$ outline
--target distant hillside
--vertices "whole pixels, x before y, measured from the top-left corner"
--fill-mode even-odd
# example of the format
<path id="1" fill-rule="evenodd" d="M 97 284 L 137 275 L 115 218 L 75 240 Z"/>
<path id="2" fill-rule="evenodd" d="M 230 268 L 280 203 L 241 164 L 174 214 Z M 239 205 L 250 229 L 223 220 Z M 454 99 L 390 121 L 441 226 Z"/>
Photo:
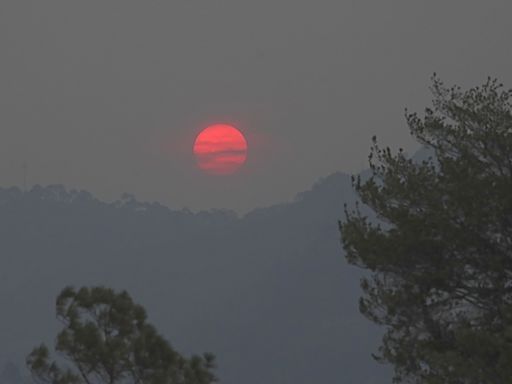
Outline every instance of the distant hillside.
<path id="1" fill-rule="evenodd" d="M 22 377 L 19 367 L 15 363 L 8 361 L 3 366 L 0 366 L 0 384 L 22 384 L 25 382 L 25 378 Z"/>
<path id="2" fill-rule="evenodd" d="M 298 384 L 324 383 L 380 383 L 389 381 L 388 369 L 377 365 L 370 357 L 378 342 L 380 331 L 358 314 L 359 280 L 360 272 L 346 264 L 340 247 L 336 221 L 343 217 L 343 202 L 351 204 L 355 201 L 349 175 L 338 173 L 321 180 L 309 191 L 299 194 L 294 202 L 254 210 L 241 218 L 229 211 L 192 212 L 171 210 L 157 203 L 142 203 L 127 195 L 115 203 L 105 203 L 82 191 L 68 191 L 62 186 L 35 187 L 25 193 L 16 188 L 0 189 L 0 305 L 2 309 L 0 335 L 0 361 L 14 360 L 22 367 L 24 356 L 40 341 L 52 342 L 58 326 L 54 316 L 54 301 L 57 294 L 65 285 L 86 285 L 101 284 L 127 290 L 148 309 L 150 319 L 177 349 L 185 353 L 211 351 L 217 354 L 221 381 L 227 384 L 293 383 Z"/>

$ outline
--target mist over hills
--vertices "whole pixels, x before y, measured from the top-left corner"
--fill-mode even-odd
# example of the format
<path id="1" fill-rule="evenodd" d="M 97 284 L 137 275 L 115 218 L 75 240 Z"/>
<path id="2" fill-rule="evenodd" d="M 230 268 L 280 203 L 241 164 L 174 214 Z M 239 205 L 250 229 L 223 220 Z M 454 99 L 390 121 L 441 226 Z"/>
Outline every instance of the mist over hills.
<path id="1" fill-rule="evenodd" d="M 7 361 L 0 370 L 0 383 L 5 384 L 19 384 L 24 382 L 27 380 L 21 374 L 20 370 L 17 365 L 10 361 Z"/>
<path id="2" fill-rule="evenodd" d="M 336 220 L 343 218 L 343 203 L 353 204 L 356 199 L 348 174 L 337 173 L 319 181 L 309 191 L 299 194 L 293 202 L 254 210 L 241 217 L 230 211 L 216 210 L 194 213 L 186 210 L 173 211 L 157 203 L 143 203 L 128 195 L 113 203 L 105 203 L 82 191 L 67 191 L 63 186 L 33 187 L 28 193 L 16 188 L 0 188 L 0 306 L 2 313 L 0 332 L 0 364 L 12 360 L 21 368 L 25 354 L 42 341 L 52 344 L 59 325 L 54 316 L 54 299 L 64 286 L 103 285 L 126 290 L 148 310 L 149 319 L 179 351 L 186 354 L 210 351 L 216 353 L 220 380 L 225 384 L 246 383 L 378 383 L 390 381 L 389 369 L 374 362 L 369 354 L 377 349 L 380 331 L 358 313 L 359 281 L 362 272 L 347 265 L 342 254 Z"/>

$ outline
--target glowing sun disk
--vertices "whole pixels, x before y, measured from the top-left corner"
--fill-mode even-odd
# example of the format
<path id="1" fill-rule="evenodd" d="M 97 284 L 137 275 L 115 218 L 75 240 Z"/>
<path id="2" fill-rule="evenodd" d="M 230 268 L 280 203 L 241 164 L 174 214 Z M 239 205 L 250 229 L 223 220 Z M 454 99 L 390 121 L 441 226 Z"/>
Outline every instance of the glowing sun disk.
<path id="1" fill-rule="evenodd" d="M 226 124 L 216 124 L 208 127 L 202 131 L 196 138 L 193 149 L 199 168 L 211 174 L 224 175 L 231 174 L 237 171 L 245 162 L 247 158 L 247 141 L 241 132 L 233 126 Z"/>

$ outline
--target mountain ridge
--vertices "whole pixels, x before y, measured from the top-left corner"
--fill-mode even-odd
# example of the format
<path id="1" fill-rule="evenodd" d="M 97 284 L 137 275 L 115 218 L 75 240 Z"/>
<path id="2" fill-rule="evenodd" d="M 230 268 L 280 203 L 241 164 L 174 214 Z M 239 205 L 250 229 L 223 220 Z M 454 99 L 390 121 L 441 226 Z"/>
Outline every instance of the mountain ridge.
<path id="1" fill-rule="evenodd" d="M 297 195 L 294 201 L 256 209 L 242 216 L 226 210 L 192 212 L 187 210 L 176 211 L 157 203 L 140 202 L 128 194 L 113 203 L 102 202 L 86 191 L 69 191 L 62 186 L 36 186 L 26 192 L 14 188 L 0 188 L 0 230 L 3 251 L 0 260 L 1 285 L 0 306 L 7 309 L 0 337 L 0 361 L 12 360 L 20 362 L 32 347 L 43 341 L 51 344 L 58 327 L 53 314 L 55 297 L 65 285 L 105 285 L 126 290 L 147 309 L 151 320 L 177 349 L 187 354 L 211 351 L 217 354 L 221 382 L 231 384 L 243 381 L 249 384 L 291 382 L 304 384 L 320 380 L 326 383 L 339 383 L 340 370 L 348 382 L 376 383 L 389 372 L 372 361 L 370 353 L 375 351 L 381 331 L 358 314 L 359 279 L 362 273 L 344 263 L 336 221 L 343 217 L 343 203 L 353 204 L 356 200 L 348 174 L 335 173 L 315 183 L 311 189 Z"/>

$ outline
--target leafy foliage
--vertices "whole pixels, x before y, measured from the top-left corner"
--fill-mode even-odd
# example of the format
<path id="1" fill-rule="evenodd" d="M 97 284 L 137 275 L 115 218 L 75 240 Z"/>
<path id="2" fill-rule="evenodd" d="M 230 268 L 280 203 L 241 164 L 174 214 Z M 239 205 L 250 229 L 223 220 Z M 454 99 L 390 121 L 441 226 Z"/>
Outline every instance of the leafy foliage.
<path id="1" fill-rule="evenodd" d="M 464 91 L 457 87 L 448 88 L 434 75 L 432 89 L 434 97 L 433 108 L 426 109 L 424 117 L 406 112 L 406 118 L 412 134 L 419 142 L 434 152 L 435 156 L 419 164 L 408 158 L 402 150 L 395 154 L 388 148 L 380 148 L 374 137 L 370 158 L 372 176 L 366 181 L 354 177 L 353 184 L 362 201 L 376 213 L 379 222 L 373 223 L 357 207 L 353 210 L 346 209 L 346 222 L 339 225 L 348 262 L 372 272 L 362 282 L 363 296 L 360 301 L 360 311 L 376 323 L 387 326 L 377 360 L 393 363 L 395 370 L 395 382 L 472 384 L 512 382 L 512 95 L 512 91 L 507 91 L 495 80 L 489 79 L 483 86 Z"/>
<path id="2" fill-rule="evenodd" d="M 58 334 L 55 350 L 74 365 L 74 369 L 59 367 L 58 362 L 51 362 L 48 348 L 44 345 L 35 348 L 27 358 L 27 364 L 35 378 L 41 382 L 55 384 L 131 383 L 136 384 L 207 384 L 214 382 L 215 378 L 212 373 L 214 359 L 211 354 L 206 354 L 202 357 L 196 356 L 186 359 L 174 350 L 163 337 L 158 334 L 154 327 L 146 322 L 146 313 L 143 307 L 134 303 L 126 292 L 116 293 L 112 289 L 101 287 L 75 289 L 68 287 L 61 292 L 56 301 L 57 318 L 64 324 L 64 329 Z"/>

